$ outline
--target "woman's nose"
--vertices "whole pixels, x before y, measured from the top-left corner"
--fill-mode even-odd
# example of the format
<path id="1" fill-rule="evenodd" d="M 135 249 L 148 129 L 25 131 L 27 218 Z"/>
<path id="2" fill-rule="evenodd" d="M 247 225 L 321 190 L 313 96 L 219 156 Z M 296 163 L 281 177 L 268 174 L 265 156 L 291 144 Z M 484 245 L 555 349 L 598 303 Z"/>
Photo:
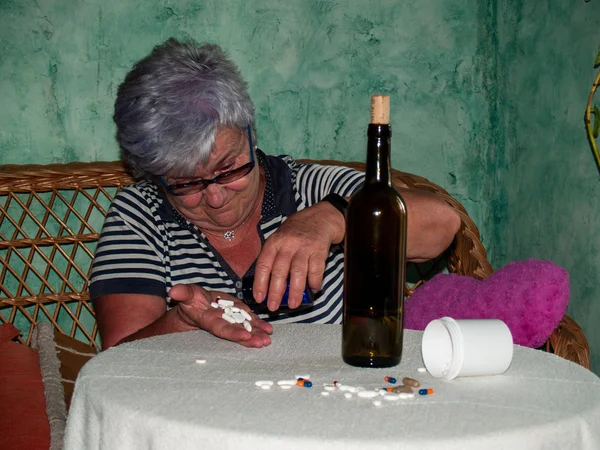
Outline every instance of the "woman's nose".
<path id="1" fill-rule="evenodd" d="M 222 207 L 227 197 L 225 187 L 220 185 L 216 183 L 213 183 L 206 187 L 203 193 L 206 202 L 209 206 L 213 208 L 217 208 Z"/>

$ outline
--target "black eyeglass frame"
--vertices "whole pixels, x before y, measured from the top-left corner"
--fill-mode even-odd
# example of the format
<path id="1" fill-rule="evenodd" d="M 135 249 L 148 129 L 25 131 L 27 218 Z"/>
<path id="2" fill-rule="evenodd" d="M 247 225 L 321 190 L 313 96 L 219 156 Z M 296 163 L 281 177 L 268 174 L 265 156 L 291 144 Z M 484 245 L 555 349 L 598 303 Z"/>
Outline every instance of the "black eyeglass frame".
<path id="1" fill-rule="evenodd" d="M 186 183 L 182 183 L 168 184 L 164 178 L 161 176 L 157 177 L 161 183 L 170 194 L 176 196 L 182 196 L 191 195 L 202 191 L 210 185 L 215 183 L 223 185 L 237 181 L 250 173 L 253 169 L 255 165 L 255 160 L 252 136 L 250 124 L 247 127 L 248 139 L 250 150 L 250 162 L 247 163 L 239 167 L 218 175 L 211 179 L 199 179 L 190 181 Z M 237 177 L 228 181 L 223 181 L 225 178 L 240 174 Z M 177 192 L 178 190 L 189 189 L 191 188 L 198 188 L 188 192 Z"/>

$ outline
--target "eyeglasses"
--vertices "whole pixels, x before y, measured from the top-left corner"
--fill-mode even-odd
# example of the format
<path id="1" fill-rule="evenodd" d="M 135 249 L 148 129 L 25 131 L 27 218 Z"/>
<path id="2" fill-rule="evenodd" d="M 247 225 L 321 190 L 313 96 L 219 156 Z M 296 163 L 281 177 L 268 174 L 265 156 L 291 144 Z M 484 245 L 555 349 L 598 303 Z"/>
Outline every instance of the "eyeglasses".
<path id="1" fill-rule="evenodd" d="M 216 183 L 222 185 L 231 183 L 244 177 L 252 171 L 255 165 L 255 161 L 253 148 L 253 144 L 250 125 L 247 126 L 248 140 L 250 148 L 250 162 L 247 163 L 235 169 L 223 173 L 211 179 L 198 179 L 184 183 L 168 184 L 162 176 L 158 177 L 162 184 L 170 194 L 177 196 L 184 196 L 194 194 L 202 191 L 211 184 Z"/>

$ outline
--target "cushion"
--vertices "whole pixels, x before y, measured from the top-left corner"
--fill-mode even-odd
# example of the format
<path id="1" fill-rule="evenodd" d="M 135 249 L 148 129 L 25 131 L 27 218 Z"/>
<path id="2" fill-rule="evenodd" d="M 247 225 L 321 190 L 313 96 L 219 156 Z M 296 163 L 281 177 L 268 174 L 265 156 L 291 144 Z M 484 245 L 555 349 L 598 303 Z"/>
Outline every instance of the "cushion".
<path id="1" fill-rule="evenodd" d="M 24 449 L 33 450 L 41 449 L 46 450 L 50 447 L 50 429 L 46 409 L 44 390 L 37 351 L 24 345 L 9 341 L 11 333 L 7 333 L 7 329 L 15 328 L 10 324 L 0 325 L 0 333 L 5 341 L 0 343 L 0 448 L 4 450 L 20 450 Z"/>
<path id="2" fill-rule="evenodd" d="M 535 348 L 540 347 L 550 336 L 566 313 L 570 292 L 568 275 L 565 270 L 549 261 L 530 259 L 508 264 L 483 280 L 454 274 L 439 274 L 414 291 L 405 304 L 405 327 L 409 329 L 423 330 L 430 321 L 446 316 L 456 319 L 502 319 L 512 332 L 514 344 Z"/>
<path id="3" fill-rule="evenodd" d="M 70 404 L 76 379 L 80 370 L 87 361 L 97 354 L 97 348 L 70 337 L 55 330 L 54 333 L 54 339 L 58 357 L 60 364 L 60 370 L 64 391 L 66 405 L 68 410 Z"/>

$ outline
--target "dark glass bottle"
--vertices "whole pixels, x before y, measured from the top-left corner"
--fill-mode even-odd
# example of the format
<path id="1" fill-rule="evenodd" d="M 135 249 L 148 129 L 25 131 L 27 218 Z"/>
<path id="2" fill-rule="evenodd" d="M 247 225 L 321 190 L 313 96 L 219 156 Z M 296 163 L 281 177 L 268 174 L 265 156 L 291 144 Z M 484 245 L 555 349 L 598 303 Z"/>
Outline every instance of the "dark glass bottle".
<path id="1" fill-rule="evenodd" d="M 372 96 L 371 122 L 368 127 L 366 175 L 363 187 L 351 197 L 346 214 L 344 297 L 343 335 L 342 352 L 343 360 L 350 365 L 364 367 L 389 367 L 397 365 L 401 360 L 403 340 L 403 313 L 406 258 L 407 216 L 405 202 L 391 184 L 390 150 L 391 130 L 389 123 L 389 96 Z"/>
<path id="2" fill-rule="evenodd" d="M 247 276 L 242 279 L 242 288 L 243 300 L 256 314 L 267 314 L 290 313 L 303 311 L 312 307 L 314 303 L 314 294 L 307 285 L 305 290 L 303 291 L 301 304 L 296 308 L 292 309 L 288 307 L 289 279 L 278 310 L 272 312 L 268 310 L 267 306 L 268 294 L 264 301 L 260 303 L 256 302 L 253 295 L 253 288 L 254 276 Z"/>

